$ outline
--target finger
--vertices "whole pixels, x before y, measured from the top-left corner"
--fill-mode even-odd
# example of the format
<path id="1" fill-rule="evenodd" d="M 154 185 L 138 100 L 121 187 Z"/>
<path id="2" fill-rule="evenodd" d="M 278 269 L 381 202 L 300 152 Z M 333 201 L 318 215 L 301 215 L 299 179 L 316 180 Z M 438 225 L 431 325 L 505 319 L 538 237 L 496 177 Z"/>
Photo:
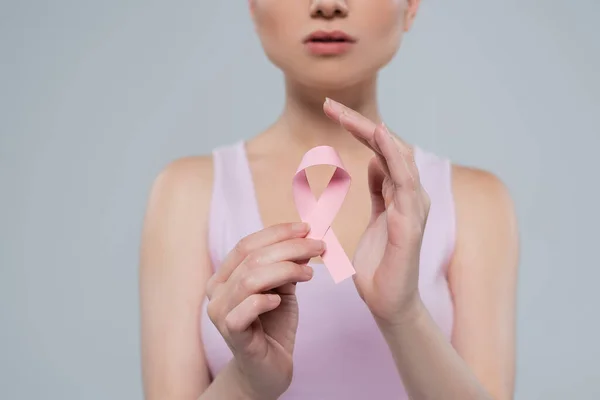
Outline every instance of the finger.
<path id="1" fill-rule="evenodd" d="M 367 129 L 373 128 L 374 129 L 376 125 L 375 123 L 358 112 L 347 106 L 341 103 L 331 99 L 327 98 L 323 106 L 324 111 L 327 116 L 333 120 L 338 121 L 340 115 L 344 114 L 351 118 L 361 121 Z"/>
<path id="2" fill-rule="evenodd" d="M 386 127 L 383 124 L 378 126 L 375 132 L 375 139 L 382 150 L 383 155 L 386 161 L 392 181 L 396 187 L 408 188 L 413 190 L 416 188 L 415 179 L 405 158 L 403 153 L 398 145 L 393 139 Z"/>
<path id="3" fill-rule="evenodd" d="M 214 290 L 217 284 L 225 282 L 229 277 L 235 268 L 253 252 L 259 249 L 288 239 L 305 237 L 310 228 L 308 224 L 302 223 L 289 223 L 277 224 L 246 236 L 237 243 L 234 249 L 230 251 L 217 271 L 207 282 L 207 294 L 209 298 L 212 298 Z"/>
<path id="4" fill-rule="evenodd" d="M 407 164 L 409 170 L 416 181 L 416 183 L 420 183 L 420 177 L 418 168 L 416 164 L 414 147 L 408 144 L 388 130 L 386 126 L 383 123 L 382 125 L 385 129 L 391 136 L 394 142 L 398 148 Z"/>
<path id="5" fill-rule="evenodd" d="M 325 244 L 323 240 L 304 238 L 294 238 L 266 246 L 255 251 L 247 256 L 243 262 L 251 266 L 266 265 L 286 261 L 298 261 L 309 260 L 314 257 L 320 256 L 325 251 Z"/>
<path id="6" fill-rule="evenodd" d="M 377 153 L 381 155 L 381 151 L 378 147 L 374 139 L 374 132 L 376 125 L 374 122 L 363 116 L 359 113 L 331 99 L 327 99 L 324 106 L 325 114 L 331 119 L 337 122 L 357 139 Z"/>
<path id="7" fill-rule="evenodd" d="M 226 309 L 230 310 L 234 308 L 246 298 L 254 294 L 266 292 L 283 286 L 291 283 L 306 282 L 312 279 L 314 271 L 309 265 L 302 265 L 289 261 L 260 266 L 255 268 L 241 268 L 235 271 L 231 278 L 227 283 L 223 284 L 219 291 L 223 290 L 223 294 L 228 297 Z"/>
<path id="8" fill-rule="evenodd" d="M 231 339 L 239 343 L 241 336 L 261 314 L 271 311 L 278 307 L 281 302 L 281 297 L 277 294 L 270 293 L 268 294 L 255 294 L 246 298 L 236 307 L 229 312 L 225 318 L 224 325 L 227 332 Z"/>
<path id="9" fill-rule="evenodd" d="M 232 273 L 226 282 L 214 286 L 210 298 L 227 298 L 225 307 L 229 309 L 234 307 L 244 298 L 251 294 L 267 290 L 288 283 L 306 281 L 306 277 L 302 276 L 302 270 L 312 277 L 312 269 L 306 265 L 307 261 L 322 254 L 325 249 L 324 241 L 304 238 L 295 238 L 264 247 L 249 255 Z M 269 284 L 268 276 L 260 272 L 265 269 L 274 271 L 272 280 L 276 286 L 264 288 Z M 288 268 L 276 269 L 282 265 Z"/>
<path id="10" fill-rule="evenodd" d="M 292 283 L 288 283 L 281 286 L 276 289 L 276 293 L 280 294 L 281 295 L 294 295 L 296 291 L 297 282 L 290 282 Z"/>
<path id="11" fill-rule="evenodd" d="M 340 103 L 330 99 L 327 99 L 324 105 L 324 110 L 327 116 L 338 122 L 347 130 L 360 141 L 368 147 L 372 149 L 377 155 L 382 156 L 382 152 L 374 136 L 378 125 L 354 110 Z M 413 154 L 413 148 L 400 138 L 392 134 L 392 138 L 405 154 L 409 154 L 408 159 L 414 159 Z"/>

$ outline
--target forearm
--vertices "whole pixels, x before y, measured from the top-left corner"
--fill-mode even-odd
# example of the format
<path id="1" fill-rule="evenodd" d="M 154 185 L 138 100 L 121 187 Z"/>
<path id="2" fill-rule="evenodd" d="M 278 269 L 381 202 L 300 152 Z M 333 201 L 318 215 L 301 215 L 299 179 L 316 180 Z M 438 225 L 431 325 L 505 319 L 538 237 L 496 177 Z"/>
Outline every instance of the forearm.
<path id="1" fill-rule="evenodd" d="M 257 400 L 258 397 L 251 395 L 248 387 L 243 383 L 239 371 L 232 360 L 216 377 L 207 389 L 202 394 L 197 400 L 220 400 L 224 399 L 239 400 Z"/>
<path id="2" fill-rule="evenodd" d="M 405 387 L 410 398 L 414 400 L 492 400 L 491 396 L 480 383 L 467 365 L 444 336 L 422 303 L 418 301 L 410 315 L 401 322 L 393 326 L 378 322 L 381 330 L 388 344 Z"/>

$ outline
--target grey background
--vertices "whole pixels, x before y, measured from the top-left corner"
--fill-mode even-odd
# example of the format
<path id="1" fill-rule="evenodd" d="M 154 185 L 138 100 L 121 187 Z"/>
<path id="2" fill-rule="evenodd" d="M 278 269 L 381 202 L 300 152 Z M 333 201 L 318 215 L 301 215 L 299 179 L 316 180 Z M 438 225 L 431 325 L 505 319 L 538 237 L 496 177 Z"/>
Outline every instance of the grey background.
<path id="1" fill-rule="evenodd" d="M 252 28 L 245 1 L 24 0 L 0 2 L 0 399 L 138 399 L 142 397 L 140 381 L 137 281 L 137 263 L 140 226 L 151 181 L 168 161 L 185 155 L 205 153 L 217 145 L 252 136 L 272 121 L 280 110 L 284 91 L 280 73 L 266 61 Z M 600 3 L 596 0 L 509 0 L 492 2 L 475 0 L 425 0 L 414 31 L 407 36 L 398 58 L 382 73 L 380 97 L 386 122 L 410 141 L 462 163 L 494 170 L 509 186 L 516 201 L 522 236 L 522 258 L 519 287 L 517 399 L 600 399 L 599 231 L 600 224 L 597 151 L 599 144 L 600 72 Z"/>

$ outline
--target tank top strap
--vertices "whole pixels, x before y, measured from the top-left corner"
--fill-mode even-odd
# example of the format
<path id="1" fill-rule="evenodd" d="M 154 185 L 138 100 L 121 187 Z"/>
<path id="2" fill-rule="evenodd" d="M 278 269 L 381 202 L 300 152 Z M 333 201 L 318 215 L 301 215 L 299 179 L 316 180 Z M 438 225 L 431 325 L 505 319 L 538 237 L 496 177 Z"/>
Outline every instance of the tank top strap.
<path id="1" fill-rule="evenodd" d="M 429 253 L 429 257 L 436 255 L 435 259 L 429 264 L 437 266 L 438 270 L 430 272 L 445 277 L 447 273 L 447 268 L 454 252 L 456 236 L 456 226 L 455 205 L 452 184 L 452 163 L 449 159 L 415 146 L 415 162 L 419 170 L 420 179 L 422 185 L 430 197 L 431 205 L 422 247 L 426 249 L 440 249 L 434 253 Z"/>
<path id="2" fill-rule="evenodd" d="M 213 163 L 213 184 L 211 202 L 209 214 L 209 222 L 208 243 L 211 260 L 215 269 L 219 266 L 225 256 L 240 239 L 260 229 L 260 220 L 251 173 L 245 149 L 245 141 L 236 142 L 218 147 L 212 151 Z"/>

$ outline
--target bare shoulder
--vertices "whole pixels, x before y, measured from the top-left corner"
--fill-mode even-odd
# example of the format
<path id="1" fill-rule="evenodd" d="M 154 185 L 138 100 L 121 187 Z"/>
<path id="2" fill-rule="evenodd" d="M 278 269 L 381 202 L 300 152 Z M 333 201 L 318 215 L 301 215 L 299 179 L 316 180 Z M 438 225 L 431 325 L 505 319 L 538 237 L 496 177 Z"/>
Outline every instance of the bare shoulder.
<path id="1" fill-rule="evenodd" d="M 181 158 L 170 163 L 159 173 L 154 182 L 151 194 L 151 197 L 155 197 L 168 198 L 172 200 L 183 195 L 187 196 L 191 195 L 197 198 L 206 198 L 210 193 L 212 188 L 213 172 L 212 156 L 207 155 L 197 156 Z"/>
<path id="2" fill-rule="evenodd" d="M 504 182 L 496 175 L 488 171 L 481 169 L 459 165 L 452 165 L 452 187 L 454 194 L 457 210 L 461 214 L 468 211 L 470 218 L 492 218 L 509 217 L 514 213 L 512 197 L 508 188 Z"/>
<path id="3" fill-rule="evenodd" d="M 158 174 L 153 183 L 148 200 L 142 237 L 142 265 L 154 265 L 154 262 L 145 263 L 145 256 L 154 257 L 160 250 L 165 251 L 170 248 L 177 248 L 180 253 L 187 251 L 200 251 L 200 255 L 205 253 L 205 242 L 213 179 L 213 165 L 211 156 L 195 156 L 178 159 L 170 163 Z M 191 236 L 196 241 L 190 242 Z"/>
<path id="4" fill-rule="evenodd" d="M 455 255 L 463 261 L 464 258 L 472 258 L 475 251 L 487 252 L 491 254 L 497 251 L 506 251 L 511 254 L 516 252 L 517 240 L 517 223 L 513 199 L 507 186 L 497 175 L 482 169 L 458 165 L 452 165 L 452 186 L 455 202 L 457 229 L 457 239 Z"/>

